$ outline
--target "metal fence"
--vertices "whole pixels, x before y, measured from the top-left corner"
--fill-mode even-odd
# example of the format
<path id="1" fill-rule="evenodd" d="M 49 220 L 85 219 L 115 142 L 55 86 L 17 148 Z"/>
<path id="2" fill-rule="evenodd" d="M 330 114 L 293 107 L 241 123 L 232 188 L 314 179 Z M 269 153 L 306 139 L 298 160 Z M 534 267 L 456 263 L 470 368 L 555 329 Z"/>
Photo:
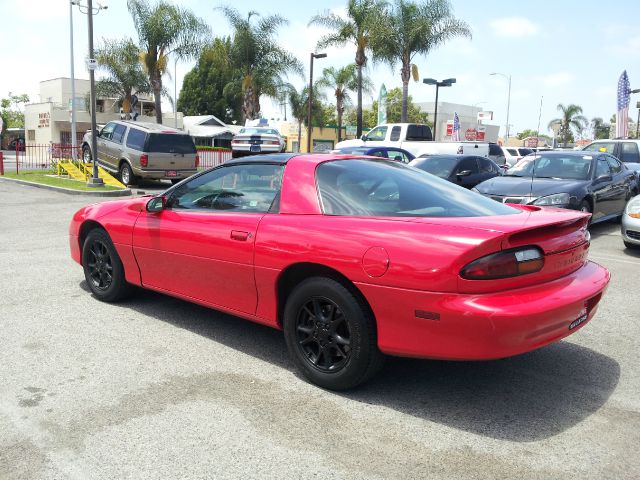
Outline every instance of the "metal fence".
<path id="1" fill-rule="evenodd" d="M 232 158 L 231 150 L 219 150 L 197 149 L 200 161 L 199 165 L 199 169 L 207 169 L 216 166 L 220 165 Z"/>

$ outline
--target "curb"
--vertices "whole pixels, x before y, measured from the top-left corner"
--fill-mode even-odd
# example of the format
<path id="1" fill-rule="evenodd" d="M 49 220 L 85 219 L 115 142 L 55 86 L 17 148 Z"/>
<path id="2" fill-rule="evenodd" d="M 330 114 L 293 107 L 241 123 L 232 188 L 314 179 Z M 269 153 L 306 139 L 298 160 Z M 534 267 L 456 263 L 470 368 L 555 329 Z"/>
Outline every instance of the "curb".
<path id="1" fill-rule="evenodd" d="M 0 176 L 0 181 L 7 181 L 43 189 L 52 190 L 71 195 L 85 195 L 103 197 L 115 197 L 128 196 L 132 195 L 132 191 L 128 188 L 123 190 L 103 191 L 87 191 L 77 190 L 43 184 Z"/>

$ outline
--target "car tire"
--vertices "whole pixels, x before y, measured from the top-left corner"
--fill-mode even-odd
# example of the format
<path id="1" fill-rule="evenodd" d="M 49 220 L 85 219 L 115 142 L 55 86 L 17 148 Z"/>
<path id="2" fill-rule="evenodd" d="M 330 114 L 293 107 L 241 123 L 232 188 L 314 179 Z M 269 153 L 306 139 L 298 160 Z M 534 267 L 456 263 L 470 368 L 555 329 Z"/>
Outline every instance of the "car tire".
<path id="1" fill-rule="evenodd" d="M 82 157 L 83 163 L 91 163 L 92 161 L 92 157 L 90 148 L 88 146 L 84 146 L 82 150 Z"/>
<path id="2" fill-rule="evenodd" d="M 132 167 L 126 161 L 121 164 L 119 172 L 120 179 L 123 184 L 128 186 L 137 182 L 137 177 L 133 173 Z"/>
<path id="3" fill-rule="evenodd" d="M 367 306 L 356 296 L 342 284 L 332 279 L 323 277 L 312 277 L 299 284 L 288 297 L 285 305 L 283 326 L 286 341 L 290 355 L 297 369 L 311 382 L 323 388 L 334 390 L 343 390 L 355 387 L 371 378 L 382 366 L 385 356 L 378 350 L 375 322 Z"/>
<path id="4" fill-rule="evenodd" d="M 124 268 L 120 258 L 107 232 L 99 228 L 90 231 L 84 242 L 82 250 L 82 263 L 86 281 L 91 291 L 99 300 L 107 302 L 116 302 L 125 298 L 130 292 L 131 286 L 126 282 Z"/>
<path id="5" fill-rule="evenodd" d="M 640 249 L 640 245 L 632 243 L 627 241 L 623 241 L 626 248 L 634 250 L 636 250 Z"/>
<path id="6" fill-rule="evenodd" d="M 172 185 L 176 185 L 178 183 L 182 181 L 182 179 L 170 179 L 170 180 L 172 184 Z"/>

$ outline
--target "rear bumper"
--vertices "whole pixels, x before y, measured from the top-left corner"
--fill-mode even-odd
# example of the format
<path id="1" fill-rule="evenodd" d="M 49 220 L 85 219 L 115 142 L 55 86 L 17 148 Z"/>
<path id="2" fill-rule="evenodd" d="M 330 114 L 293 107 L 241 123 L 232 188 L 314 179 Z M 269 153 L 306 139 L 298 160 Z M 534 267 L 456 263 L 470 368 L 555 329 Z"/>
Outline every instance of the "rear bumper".
<path id="1" fill-rule="evenodd" d="M 197 173 L 197 169 L 179 170 L 156 170 L 142 169 L 135 167 L 133 167 L 134 174 L 139 177 L 143 178 L 152 179 L 182 179 L 187 178 Z M 176 172 L 176 176 L 170 176 L 166 174 L 171 171 Z"/>
<path id="2" fill-rule="evenodd" d="M 428 292 L 384 287 L 367 284 L 357 285 L 370 303 L 377 321 L 379 347 L 383 352 L 394 355 L 459 360 L 486 360 L 508 357 L 536 349 L 572 334 L 593 318 L 599 301 L 610 280 L 609 271 L 597 264 L 588 261 L 583 267 L 569 275 L 548 283 L 519 289 L 478 295 Z M 582 316 L 584 320 L 570 329 L 570 324 Z"/>

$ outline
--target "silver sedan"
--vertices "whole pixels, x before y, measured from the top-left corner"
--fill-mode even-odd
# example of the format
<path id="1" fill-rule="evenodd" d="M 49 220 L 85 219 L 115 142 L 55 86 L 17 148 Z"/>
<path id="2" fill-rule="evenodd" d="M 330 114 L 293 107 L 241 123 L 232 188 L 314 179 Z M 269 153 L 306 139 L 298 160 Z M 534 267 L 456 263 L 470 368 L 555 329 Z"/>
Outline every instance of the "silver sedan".
<path id="1" fill-rule="evenodd" d="M 621 230 L 624 243 L 627 248 L 640 248 L 640 195 L 637 195 L 628 202 L 623 215 L 622 214 Z"/>

